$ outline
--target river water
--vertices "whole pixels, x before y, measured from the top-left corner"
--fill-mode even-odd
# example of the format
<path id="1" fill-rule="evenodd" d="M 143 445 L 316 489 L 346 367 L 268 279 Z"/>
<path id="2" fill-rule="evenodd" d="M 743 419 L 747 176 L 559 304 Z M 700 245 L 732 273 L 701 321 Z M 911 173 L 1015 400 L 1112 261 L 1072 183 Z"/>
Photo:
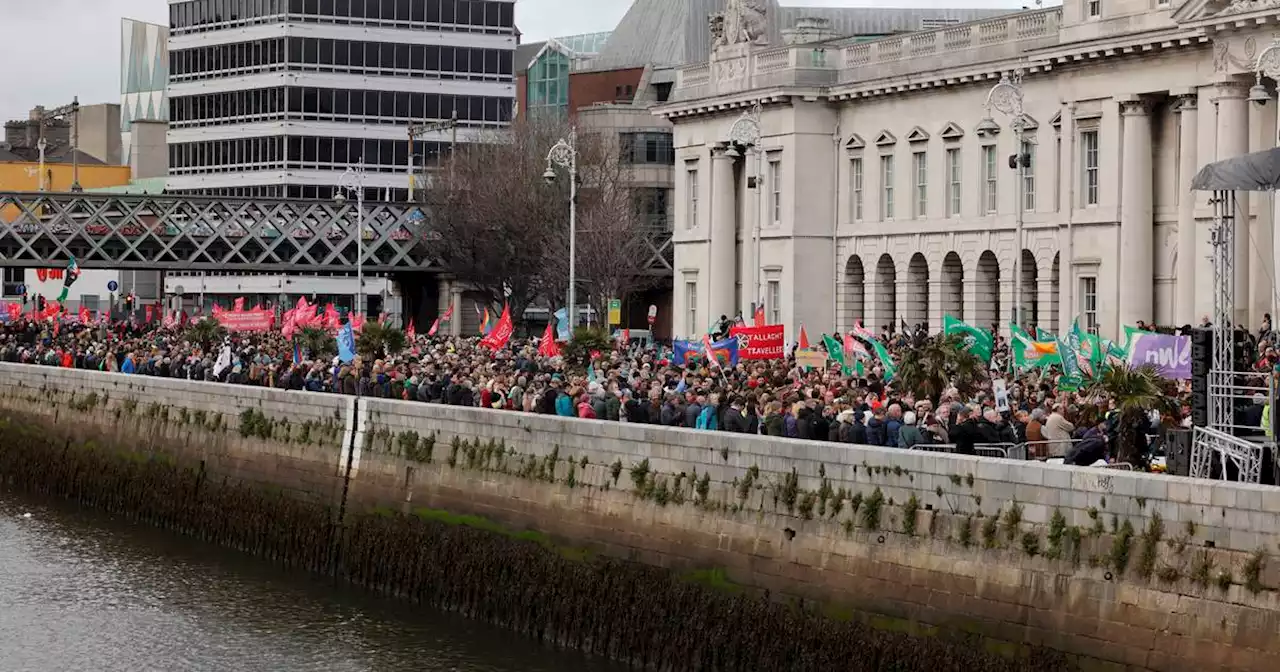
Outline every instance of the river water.
<path id="1" fill-rule="evenodd" d="M 420 607 L 375 597 L 304 574 L 290 573 L 244 555 L 65 504 L 0 490 L 0 668 L 5 672 L 184 672 L 188 671 L 341 672 L 506 672 L 615 671 L 622 668 L 607 662 L 545 648 L 507 632 Z"/>

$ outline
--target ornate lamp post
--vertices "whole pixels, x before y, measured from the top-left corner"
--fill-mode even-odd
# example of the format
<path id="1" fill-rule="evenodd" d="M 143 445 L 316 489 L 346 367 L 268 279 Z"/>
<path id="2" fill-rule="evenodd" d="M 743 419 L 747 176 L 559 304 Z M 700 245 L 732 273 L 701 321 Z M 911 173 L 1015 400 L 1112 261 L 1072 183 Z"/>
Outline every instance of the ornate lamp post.
<path id="1" fill-rule="evenodd" d="M 365 165 L 362 158 L 357 165 L 348 168 L 339 179 L 335 200 L 340 207 L 344 204 L 348 194 L 353 194 L 356 200 L 357 212 L 357 290 L 354 310 L 363 318 L 366 317 L 364 307 L 363 258 L 364 196 L 366 177 Z"/>
<path id="2" fill-rule="evenodd" d="M 1016 235 L 1017 247 L 1014 257 L 1014 321 L 1023 328 L 1022 261 L 1024 245 L 1024 219 L 1025 197 L 1024 193 L 1026 170 L 1030 165 L 1030 155 L 1024 151 L 1024 132 L 1028 121 L 1024 113 L 1022 79 L 1021 72 L 1015 72 L 1012 76 L 1006 75 L 989 91 L 986 101 L 986 116 L 980 123 L 977 130 L 979 136 L 995 135 L 1000 129 L 991 117 L 992 108 L 1009 117 L 1015 136 L 1016 153 L 1009 158 L 1009 166 L 1017 170 L 1016 207 Z"/>
<path id="3" fill-rule="evenodd" d="M 546 169 L 542 177 L 549 184 L 554 183 L 557 177 L 554 167 L 558 166 L 568 170 L 570 179 L 569 220 L 570 248 L 569 253 L 569 283 L 567 296 L 569 324 L 571 329 L 577 325 L 577 312 L 575 292 L 576 278 L 576 217 L 577 171 L 576 128 L 571 128 L 568 138 L 558 140 L 549 150 L 546 159 Z"/>
<path id="4" fill-rule="evenodd" d="M 736 155 L 735 147 L 742 147 L 755 156 L 755 174 L 754 178 L 756 221 L 754 229 L 754 278 L 752 283 L 754 300 L 753 311 L 761 306 L 761 246 L 763 214 L 761 210 L 761 196 L 764 186 L 762 182 L 764 178 L 762 167 L 763 152 L 760 146 L 762 106 L 758 101 L 748 110 L 743 112 L 730 128 L 729 137 L 731 155 Z"/>

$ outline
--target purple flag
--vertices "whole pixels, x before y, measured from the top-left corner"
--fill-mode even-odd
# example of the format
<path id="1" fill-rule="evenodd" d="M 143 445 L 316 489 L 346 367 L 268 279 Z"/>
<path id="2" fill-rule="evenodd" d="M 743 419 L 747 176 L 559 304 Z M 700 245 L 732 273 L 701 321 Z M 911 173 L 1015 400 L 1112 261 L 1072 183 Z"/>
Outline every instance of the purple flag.
<path id="1" fill-rule="evenodd" d="M 1189 336 L 1144 333 L 1134 334 L 1134 339 L 1130 346 L 1129 366 L 1135 367 L 1147 364 L 1153 364 L 1164 378 L 1183 380 L 1191 378 L 1191 345 Z"/>

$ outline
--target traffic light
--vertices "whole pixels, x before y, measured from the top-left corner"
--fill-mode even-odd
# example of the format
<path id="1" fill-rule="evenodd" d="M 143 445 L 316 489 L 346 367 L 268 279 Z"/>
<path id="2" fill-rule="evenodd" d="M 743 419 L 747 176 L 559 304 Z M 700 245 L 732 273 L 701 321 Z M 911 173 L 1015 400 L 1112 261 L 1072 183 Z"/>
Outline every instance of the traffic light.
<path id="1" fill-rule="evenodd" d="M 46 307 L 45 302 L 45 298 L 41 295 L 37 295 L 37 309 L 42 313 L 44 312 Z"/>
<path id="2" fill-rule="evenodd" d="M 29 296 L 27 290 L 26 292 L 25 288 L 22 294 L 22 302 L 24 306 L 25 307 L 29 300 Z"/>

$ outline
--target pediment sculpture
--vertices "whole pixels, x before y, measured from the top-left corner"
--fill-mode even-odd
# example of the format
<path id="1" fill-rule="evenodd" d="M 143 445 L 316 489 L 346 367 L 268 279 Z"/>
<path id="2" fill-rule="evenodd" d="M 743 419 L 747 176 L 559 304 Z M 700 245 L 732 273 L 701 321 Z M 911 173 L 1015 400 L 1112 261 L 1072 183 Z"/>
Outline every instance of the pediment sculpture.
<path id="1" fill-rule="evenodd" d="M 725 11 L 709 15 L 709 27 L 713 48 L 730 45 L 742 44 L 768 45 L 767 24 L 767 9 L 765 0 L 727 0 Z"/>

